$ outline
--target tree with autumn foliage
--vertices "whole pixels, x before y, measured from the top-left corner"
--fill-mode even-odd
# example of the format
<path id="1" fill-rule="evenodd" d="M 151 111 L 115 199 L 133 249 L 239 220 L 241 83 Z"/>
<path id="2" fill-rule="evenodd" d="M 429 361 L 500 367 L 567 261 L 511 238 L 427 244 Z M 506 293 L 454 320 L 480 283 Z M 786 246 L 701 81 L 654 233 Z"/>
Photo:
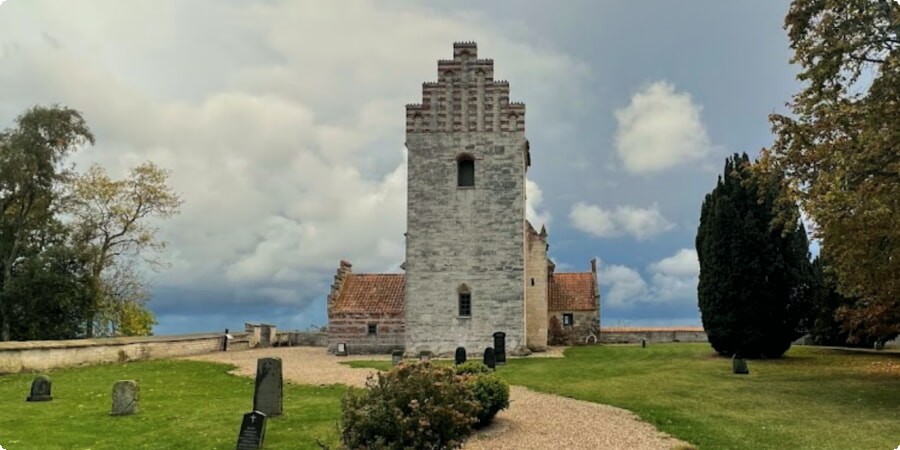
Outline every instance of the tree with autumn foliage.
<path id="1" fill-rule="evenodd" d="M 798 77 L 805 85 L 789 104 L 792 115 L 773 114 L 770 118 L 776 137 L 774 145 L 762 153 L 760 172 L 780 173 L 790 182 L 782 201 L 798 203 L 814 223 L 813 232 L 828 250 L 828 257 L 840 294 L 856 301 L 840 308 L 837 315 L 853 342 L 867 335 L 888 339 L 900 333 L 900 35 L 900 4 L 891 0 L 793 0 L 784 23 L 795 55 L 791 60 L 802 68 Z"/>
<path id="2" fill-rule="evenodd" d="M 156 321 L 146 305 L 150 295 L 141 271 L 163 265 L 157 253 L 165 244 L 158 239 L 154 221 L 177 213 L 182 200 L 167 185 L 168 173 L 149 162 L 138 165 L 122 180 L 112 180 L 100 166 L 93 166 L 80 175 L 64 167 L 66 157 L 80 147 L 93 143 L 94 138 L 82 115 L 74 109 L 59 106 L 45 107 L 37 106 L 17 117 L 15 126 L 0 133 L 0 340 L 51 339 L 120 335 L 148 335 Z"/>
<path id="3" fill-rule="evenodd" d="M 89 286 L 92 302 L 86 317 L 86 335 L 92 338 L 99 327 L 103 334 L 148 334 L 155 320 L 144 305 L 148 297 L 145 288 L 133 269 L 134 262 L 138 260 L 152 267 L 161 264 L 155 253 L 165 247 L 165 243 L 157 238 L 157 231 L 151 221 L 156 218 L 167 218 L 177 213 L 182 200 L 167 184 L 168 173 L 149 161 L 133 168 L 127 178 L 119 180 L 111 179 L 102 167 L 95 165 L 82 174 L 75 177 L 71 184 L 71 197 L 67 204 L 67 210 L 72 216 L 73 242 L 89 256 Z"/>

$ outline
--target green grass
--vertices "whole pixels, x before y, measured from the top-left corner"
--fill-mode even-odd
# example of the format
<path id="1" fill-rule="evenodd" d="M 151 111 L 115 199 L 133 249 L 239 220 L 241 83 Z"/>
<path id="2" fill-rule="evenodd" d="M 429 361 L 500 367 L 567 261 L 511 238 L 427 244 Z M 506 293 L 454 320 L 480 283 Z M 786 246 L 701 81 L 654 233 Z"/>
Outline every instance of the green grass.
<path id="1" fill-rule="evenodd" d="M 894 449 L 900 442 L 900 354 L 864 354 L 794 346 L 782 360 L 749 361 L 751 375 L 732 375 L 730 359 L 715 356 L 707 344 L 658 344 L 645 349 L 631 345 L 577 347 L 567 350 L 564 359 L 542 358 L 514 359 L 496 372 L 512 384 L 523 385 L 536 390 L 628 409 L 664 431 L 705 449 Z M 351 362 L 356 367 L 388 368 L 389 362 Z"/>
<path id="2" fill-rule="evenodd" d="M 189 361 L 150 361 L 69 369 L 51 372 L 53 401 L 47 402 L 26 402 L 33 376 L 24 374 L 0 376 L 0 445 L 8 450 L 51 449 L 234 449 L 242 416 L 252 409 L 254 379 L 229 375 L 230 365 Z M 340 400 L 347 387 L 337 385 L 322 387 L 286 384 L 284 392 L 284 415 L 270 419 L 267 425 L 265 449 L 318 449 L 316 438 L 331 446 L 338 444 L 337 424 Z M 112 385 L 120 379 L 138 379 L 141 390 L 141 412 L 137 416 L 110 417 Z"/>

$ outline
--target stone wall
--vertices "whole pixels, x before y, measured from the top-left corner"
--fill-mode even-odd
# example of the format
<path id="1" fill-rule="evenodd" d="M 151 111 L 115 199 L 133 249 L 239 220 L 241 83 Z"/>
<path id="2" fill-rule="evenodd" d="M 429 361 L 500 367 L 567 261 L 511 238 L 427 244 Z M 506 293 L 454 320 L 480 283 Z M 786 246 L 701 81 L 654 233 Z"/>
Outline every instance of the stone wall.
<path id="1" fill-rule="evenodd" d="M 569 338 L 571 343 L 585 343 L 589 336 L 593 336 L 600 343 L 600 337 L 597 333 L 599 328 L 599 310 L 587 311 L 575 311 L 550 311 L 548 316 L 554 317 L 558 320 L 562 328 L 564 334 Z M 563 314 L 573 313 L 573 326 L 563 326 Z"/>
<path id="2" fill-rule="evenodd" d="M 0 373 L 10 373 L 34 371 L 43 371 L 65 367 L 94 364 L 170 358 L 222 351 L 225 333 L 205 333 L 199 334 L 168 336 L 132 337 L 48 341 L 0 342 Z M 229 344 L 229 351 L 247 348 L 247 333 L 232 333 L 233 339 Z"/>
<path id="3" fill-rule="evenodd" d="M 610 328 L 601 330 L 600 342 L 605 343 L 640 343 L 642 339 L 652 342 L 708 342 L 707 336 L 704 330 L 698 327 L 685 327 L 681 328 Z"/>
<path id="4" fill-rule="evenodd" d="M 529 159 L 524 130 L 525 105 L 509 102 L 509 84 L 493 80 L 493 61 L 478 59 L 474 43 L 454 44 L 454 59 L 438 62 L 438 83 L 424 83 L 422 104 L 407 105 L 408 188 L 405 309 L 406 319 L 405 351 L 412 355 L 426 350 L 438 354 L 451 354 L 457 346 L 482 349 L 492 345 L 492 334 L 497 331 L 506 332 L 508 351 L 525 345 L 524 272 L 525 171 Z M 475 183 L 470 187 L 457 187 L 457 159 L 464 156 L 474 159 Z M 459 316 L 458 295 L 463 284 L 471 294 L 471 317 Z"/>
<path id="5" fill-rule="evenodd" d="M 328 352 L 334 353 L 338 343 L 347 343 L 348 354 L 390 353 L 393 349 L 404 349 L 404 318 L 402 314 L 372 313 L 334 313 L 330 319 L 327 331 L 328 337 Z M 377 324 L 376 335 L 368 336 L 368 324 Z"/>
<path id="6" fill-rule="evenodd" d="M 526 255 L 525 291 L 526 301 L 526 340 L 528 348 L 533 351 L 543 351 L 547 349 L 548 337 L 548 268 L 546 233 L 543 229 L 541 234 L 536 233 L 529 224 L 526 224 L 526 234 L 527 238 Z"/>

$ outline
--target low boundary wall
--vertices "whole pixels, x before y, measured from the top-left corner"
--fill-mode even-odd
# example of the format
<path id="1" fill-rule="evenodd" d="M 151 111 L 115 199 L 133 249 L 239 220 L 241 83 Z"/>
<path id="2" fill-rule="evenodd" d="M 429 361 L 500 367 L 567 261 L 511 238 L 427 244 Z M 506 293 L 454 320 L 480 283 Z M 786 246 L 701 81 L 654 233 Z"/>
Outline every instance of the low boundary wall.
<path id="1" fill-rule="evenodd" d="M 225 337 L 225 333 L 202 333 L 198 334 L 159 336 L 103 338 L 47 341 L 24 341 L 0 342 L 0 373 L 11 373 L 35 371 L 44 371 L 58 368 L 94 364 L 180 357 L 222 351 Z M 248 349 L 248 333 L 233 333 L 228 345 L 228 351 Z"/>
<path id="2" fill-rule="evenodd" d="M 616 327 L 618 328 L 601 328 L 599 343 L 639 343 L 643 340 L 650 342 L 708 342 L 707 336 L 702 327 L 676 327 L 642 328 Z"/>

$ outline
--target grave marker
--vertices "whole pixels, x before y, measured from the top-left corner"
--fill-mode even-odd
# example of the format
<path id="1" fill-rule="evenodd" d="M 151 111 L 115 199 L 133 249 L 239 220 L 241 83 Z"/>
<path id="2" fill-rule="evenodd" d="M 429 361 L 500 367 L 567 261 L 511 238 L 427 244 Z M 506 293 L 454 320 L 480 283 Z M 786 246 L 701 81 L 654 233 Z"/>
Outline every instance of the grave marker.
<path id="1" fill-rule="evenodd" d="M 506 364 L 505 339 L 506 333 L 498 331 L 493 334 L 494 342 L 494 351 L 496 364 Z"/>
<path id="2" fill-rule="evenodd" d="M 238 450 L 252 450 L 261 449 L 263 445 L 266 427 L 267 415 L 259 411 L 254 411 L 244 415 L 241 425 L 236 448 Z"/>
<path id="3" fill-rule="evenodd" d="M 744 359 L 739 357 L 738 354 L 734 354 L 732 362 L 733 362 L 733 374 L 749 374 L 749 369 L 747 363 Z"/>
<path id="4" fill-rule="evenodd" d="M 282 415 L 283 397 L 282 363 L 281 358 L 271 357 L 258 359 L 255 387 L 253 406 L 254 411 L 262 412 L 268 417 Z"/>
<path id="5" fill-rule="evenodd" d="M 51 391 L 51 382 L 50 378 L 44 375 L 40 375 L 35 378 L 31 386 L 30 394 L 25 401 L 31 402 L 48 401 L 52 400 Z"/>
<path id="6" fill-rule="evenodd" d="M 345 343 L 338 343 L 337 345 L 336 356 L 346 356 L 348 355 L 347 348 Z"/>
<path id="7" fill-rule="evenodd" d="M 496 362 L 494 349 L 490 347 L 485 349 L 483 356 L 483 361 L 486 366 L 494 371 L 496 367 Z"/>
<path id="8" fill-rule="evenodd" d="M 464 347 L 457 347 L 455 353 L 455 364 L 457 365 L 465 363 L 467 360 L 467 356 L 466 351 Z"/>
<path id="9" fill-rule="evenodd" d="M 403 351 L 401 350 L 394 350 L 392 353 L 392 365 L 395 366 L 399 365 L 402 361 L 403 357 Z"/>
<path id="10" fill-rule="evenodd" d="M 112 400 L 112 408 L 110 414 L 115 416 L 136 414 L 140 412 L 139 404 L 140 400 L 140 389 L 138 383 L 132 380 L 120 380 L 115 383 L 113 387 Z"/>

